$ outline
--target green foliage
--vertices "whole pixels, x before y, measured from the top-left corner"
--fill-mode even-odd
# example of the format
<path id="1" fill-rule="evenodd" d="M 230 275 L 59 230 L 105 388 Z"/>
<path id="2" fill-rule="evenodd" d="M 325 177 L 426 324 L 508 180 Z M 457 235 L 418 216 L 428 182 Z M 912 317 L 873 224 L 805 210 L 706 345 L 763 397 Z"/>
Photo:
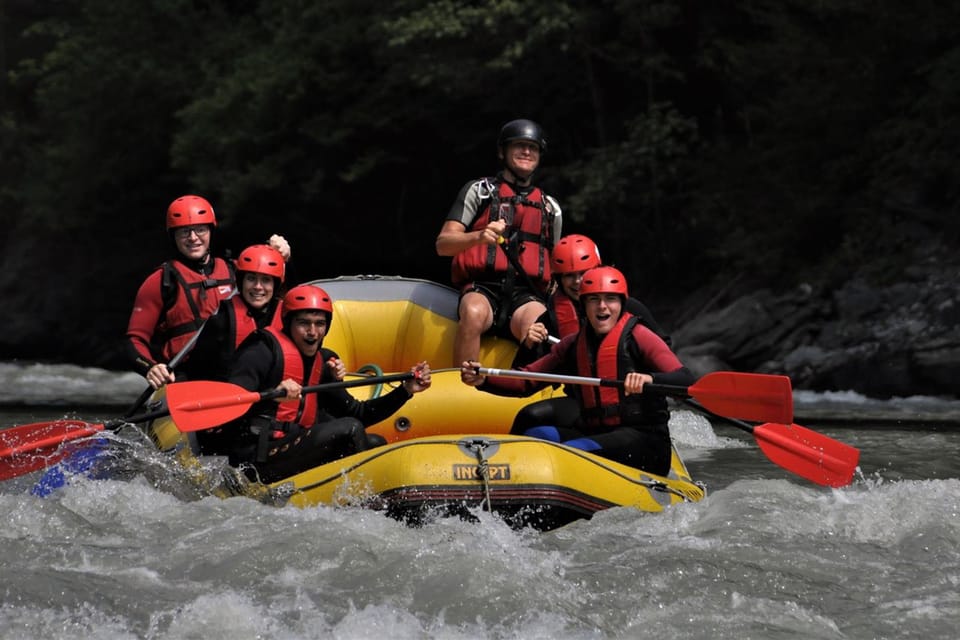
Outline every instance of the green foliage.
<path id="1" fill-rule="evenodd" d="M 960 87 L 955 71 L 939 76 L 932 69 L 950 70 L 948 25 L 956 24 L 957 9 L 948 2 L 929 2 L 908 6 L 881 6 L 852 2 L 815 3 L 771 0 L 736 4 L 735 11 L 710 17 L 703 47 L 704 63 L 722 89 L 715 103 L 712 121 L 701 119 L 701 137 L 706 141 L 691 180 L 697 187 L 693 207 L 712 223 L 715 242 L 707 256 L 713 264 L 764 276 L 771 283 L 790 273 L 794 278 L 833 277 L 825 268 L 844 275 L 866 261 L 886 258 L 878 246 L 904 251 L 904 242 L 877 242 L 877 235 L 899 233 L 877 222 L 895 218 L 891 209 L 925 213 L 923 224 L 937 228 L 957 202 L 956 193 L 933 185 L 956 184 L 956 170 L 935 153 L 944 132 L 951 131 L 948 114 Z M 865 233 L 874 237 L 872 242 L 861 241 Z"/>
<path id="2" fill-rule="evenodd" d="M 523 115 L 542 121 L 551 141 L 540 177 L 563 204 L 568 229 L 596 236 L 605 258 L 655 286 L 691 286 L 706 275 L 740 271 L 777 280 L 790 273 L 803 278 L 827 263 L 839 272 L 868 257 L 874 243 L 859 242 L 873 218 L 949 229 L 957 237 L 958 170 L 952 152 L 959 142 L 960 50 L 953 35 L 960 4 L 928 0 L 909 6 L 791 0 L 698 3 L 622 0 L 520 2 L 516 0 L 321 0 L 146 0 L 132 4 L 101 0 L 66 0 L 4 17 L 6 64 L 0 130 L 0 203 L 6 220 L 24 217 L 44 229 L 84 229 L 107 222 L 128 236 L 136 229 L 157 228 L 164 207 L 175 196 L 192 191 L 211 197 L 233 236 L 244 239 L 284 229 L 304 246 L 323 244 L 303 276 L 323 261 L 325 271 L 380 269 L 443 278 L 447 263 L 434 255 L 432 241 L 458 186 L 471 177 L 497 170 L 493 142 L 501 122 Z"/>
<path id="3" fill-rule="evenodd" d="M 674 215 L 686 197 L 683 171 L 696 141 L 696 124 L 667 104 L 656 104 L 627 124 L 624 140 L 587 151 L 584 158 L 570 165 L 568 178 L 580 188 L 566 203 L 574 220 L 600 232 L 592 233 L 606 255 L 615 256 L 619 266 L 635 273 L 642 271 L 667 272 L 676 268 L 685 258 L 679 249 L 684 245 L 671 240 L 692 232 L 693 218 Z"/>
<path id="4" fill-rule="evenodd" d="M 164 185 L 173 111 L 190 98 L 189 79 L 195 69 L 184 52 L 203 42 L 202 17 L 191 10 L 191 2 L 113 3 L 106 0 L 90 0 L 80 3 L 64 3 L 65 14 L 54 15 L 36 24 L 28 35 L 50 38 L 53 44 L 41 57 L 19 60 L 14 81 L 34 85 L 33 104 L 37 112 L 17 114 L 22 124 L 18 142 L 26 149 L 21 186 L 23 207 L 35 222 L 54 228 L 86 227 L 90 213 L 117 218 L 129 216 L 128 204 L 150 198 L 151 186 L 160 181 L 164 200 L 169 200 L 169 185 Z"/>

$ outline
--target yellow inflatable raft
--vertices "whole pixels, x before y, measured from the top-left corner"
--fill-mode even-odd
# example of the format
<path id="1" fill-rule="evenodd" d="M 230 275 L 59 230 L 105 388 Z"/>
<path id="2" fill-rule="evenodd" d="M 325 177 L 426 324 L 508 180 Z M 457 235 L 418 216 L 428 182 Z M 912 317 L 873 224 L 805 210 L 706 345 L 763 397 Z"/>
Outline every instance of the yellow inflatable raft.
<path id="1" fill-rule="evenodd" d="M 470 518 L 478 511 L 494 511 L 513 526 L 531 526 L 545 531 L 611 507 L 624 506 L 655 513 L 677 502 L 701 500 L 704 489 L 690 480 L 676 455 L 673 468 L 684 473 L 684 477 L 668 478 L 652 475 L 563 445 L 522 436 L 498 435 L 462 435 L 458 436 L 431 436 L 395 442 L 329 463 L 268 486 L 251 483 L 238 472 L 220 488 L 228 495 L 244 495 L 275 504 L 290 504 L 302 507 L 320 504 L 361 506 L 383 511 L 388 515 L 415 524 L 435 515 L 457 515 Z"/>
<path id="2" fill-rule="evenodd" d="M 391 418 L 367 429 L 383 436 L 390 442 L 432 435 L 470 433 L 507 433 L 516 413 L 525 405 L 533 401 L 551 397 L 561 391 L 549 388 L 530 398 L 505 398 L 479 391 L 460 382 L 459 371 L 443 371 L 453 366 L 453 346 L 457 325 L 458 294 L 454 289 L 428 281 L 397 277 L 357 276 L 313 281 L 331 296 L 334 306 L 333 322 L 323 345 L 338 353 L 349 370 L 390 373 L 406 371 L 418 361 L 426 360 L 435 371 L 431 389 L 412 398 Z M 481 342 L 480 362 L 489 367 L 510 368 L 518 346 L 510 340 L 486 335 Z M 356 387 L 351 392 L 363 400 L 383 391 L 369 387 Z"/>
<path id="3" fill-rule="evenodd" d="M 495 511 L 513 525 L 549 529 L 610 507 L 627 506 L 655 513 L 676 502 L 701 500 L 704 488 L 693 482 L 675 451 L 669 477 L 655 476 L 564 445 L 508 434 L 514 415 L 526 404 L 561 392 L 550 388 L 530 398 L 503 398 L 484 393 L 460 383 L 458 370 L 434 373 L 431 389 L 414 396 L 395 416 L 368 429 L 387 438 L 389 444 L 334 461 L 273 484 L 260 484 L 231 469 L 213 490 L 224 497 L 241 495 L 280 505 L 362 505 L 414 523 L 433 513 L 469 515 L 474 510 Z M 332 328 L 323 345 L 339 353 L 349 370 L 363 369 L 377 373 L 405 371 L 417 361 L 427 360 L 435 370 L 450 367 L 456 324 L 457 291 L 429 281 L 398 277 L 358 276 L 314 281 L 335 300 Z M 156 445 L 202 476 L 202 468 L 189 439 L 168 419 L 154 422 L 149 430 Z M 486 337 L 482 340 L 480 361 L 487 367 L 509 368 L 517 349 L 511 340 Z M 385 391 L 372 387 L 350 389 L 361 400 Z"/>

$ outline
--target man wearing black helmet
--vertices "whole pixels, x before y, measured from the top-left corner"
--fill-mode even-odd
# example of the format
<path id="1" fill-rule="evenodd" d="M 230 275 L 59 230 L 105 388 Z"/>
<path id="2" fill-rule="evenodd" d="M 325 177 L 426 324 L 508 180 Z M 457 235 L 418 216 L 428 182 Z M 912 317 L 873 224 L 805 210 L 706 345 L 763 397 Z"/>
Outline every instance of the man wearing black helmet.
<path id="1" fill-rule="evenodd" d="M 470 180 L 460 191 L 436 240 L 437 255 L 452 257 L 452 281 L 461 291 L 458 313 L 459 321 L 454 348 L 454 366 L 478 359 L 481 335 L 492 329 L 503 336 L 513 336 L 519 343 L 525 336 L 526 330 L 546 309 L 543 300 L 550 277 L 550 251 L 561 234 L 561 210 L 556 200 L 533 185 L 532 179 L 548 144 L 538 123 L 525 119 L 517 119 L 504 124 L 498 138 L 498 154 L 502 167 L 497 176 Z"/>

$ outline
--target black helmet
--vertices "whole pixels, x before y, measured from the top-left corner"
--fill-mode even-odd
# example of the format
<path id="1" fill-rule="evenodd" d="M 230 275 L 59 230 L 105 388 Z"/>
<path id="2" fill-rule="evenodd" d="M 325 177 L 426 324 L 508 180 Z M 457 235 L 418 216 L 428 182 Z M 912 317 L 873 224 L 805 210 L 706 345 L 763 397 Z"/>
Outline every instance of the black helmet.
<path id="1" fill-rule="evenodd" d="M 537 144 L 540 148 L 541 153 L 545 152 L 548 145 L 540 125 L 533 121 L 528 119 L 515 119 L 503 125 L 498 138 L 498 147 L 502 149 L 506 145 L 511 142 L 518 140 L 526 140 Z"/>

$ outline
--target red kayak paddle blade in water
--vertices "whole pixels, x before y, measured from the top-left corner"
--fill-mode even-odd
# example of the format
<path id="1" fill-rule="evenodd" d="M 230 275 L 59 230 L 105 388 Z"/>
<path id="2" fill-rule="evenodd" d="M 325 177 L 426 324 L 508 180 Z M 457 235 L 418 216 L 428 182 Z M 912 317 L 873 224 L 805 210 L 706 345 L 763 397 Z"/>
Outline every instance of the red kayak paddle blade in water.
<path id="1" fill-rule="evenodd" d="M 65 443 L 93 435 L 103 430 L 105 425 L 75 420 L 58 420 L 49 422 L 35 423 L 14 427 L 0 431 L 0 480 L 6 480 L 32 472 L 57 463 L 72 451 L 61 446 Z"/>
<path id="2" fill-rule="evenodd" d="M 760 448 L 775 463 L 817 484 L 833 487 L 842 487 L 850 484 L 859 461 L 860 450 L 796 424 L 764 424 L 754 428 L 753 433 Z"/>

